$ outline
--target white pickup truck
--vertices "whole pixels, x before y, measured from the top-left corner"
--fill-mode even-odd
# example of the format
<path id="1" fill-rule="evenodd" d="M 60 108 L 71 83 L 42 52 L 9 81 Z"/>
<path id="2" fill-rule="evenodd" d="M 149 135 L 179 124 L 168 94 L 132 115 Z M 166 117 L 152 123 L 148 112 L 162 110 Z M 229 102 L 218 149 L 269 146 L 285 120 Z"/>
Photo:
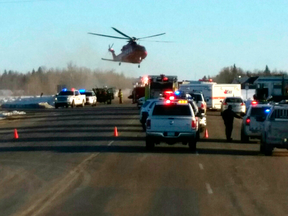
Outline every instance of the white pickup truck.
<path id="1" fill-rule="evenodd" d="M 62 90 L 55 98 L 55 106 L 56 110 L 58 107 L 67 107 L 71 106 L 72 108 L 77 106 L 81 106 L 84 107 L 86 102 L 86 97 L 85 95 L 81 95 L 78 90 Z"/>
<path id="2" fill-rule="evenodd" d="M 180 142 L 186 146 L 188 142 L 189 147 L 192 151 L 196 151 L 196 141 L 197 143 L 196 133 L 198 125 L 192 108 L 187 100 L 178 100 L 172 101 L 168 100 L 164 100 L 155 103 L 153 108 L 149 111 L 149 116 L 146 122 L 146 148 L 149 150 L 153 149 L 155 145 L 164 142 L 171 145 Z"/>
<path id="3" fill-rule="evenodd" d="M 280 104 L 272 106 L 272 108 L 269 114 L 265 120 L 264 123 L 264 127 L 262 131 L 260 150 L 262 152 L 267 156 L 272 155 L 272 152 L 275 147 L 278 148 L 283 148 L 288 149 L 288 103 L 286 104 Z"/>

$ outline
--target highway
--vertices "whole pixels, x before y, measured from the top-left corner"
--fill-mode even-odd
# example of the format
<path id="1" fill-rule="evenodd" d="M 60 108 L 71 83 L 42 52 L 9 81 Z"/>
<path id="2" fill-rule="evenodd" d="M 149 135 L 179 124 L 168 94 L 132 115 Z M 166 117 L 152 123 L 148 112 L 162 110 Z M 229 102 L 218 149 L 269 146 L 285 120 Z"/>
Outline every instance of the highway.
<path id="1" fill-rule="evenodd" d="M 278 215 L 283 216 L 288 214 L 288 150 L 275 150 L 272 157 L 267 157 L 259 153 L 259 139 L 246 144 L 240 143 L 240 127 L 242 119 L 234 119 L 233 142 L 226 142 L 224 125 L 219 112 L 208 112 L 208 130 L 209 138 L 202 138 L 197 144 L 197 152 L 190 153 L 187 146 L 180 145 L 170 146 L 166 145 L 156 146 L 154 151 L 148 152 L 145 148 L 145 135 L 139 122 L 139 110 L 132 104 L 115 104 L 109 105 L 99 105 L 92 107 L 69 109 L 51 109 L 27 110 L 27 116 L 0 121 L 0 215 L 30 216 L 43 215 L 59 216 L 84 215 L 93 216 L 98 215 L 199 215 L 259 215 L 263 216 Z M 19 139 L 15 140 L 13 134 L 15 127 L 18 131 Z M 115 138 L 113 133 L 116 126 L 119 136 Z"/>

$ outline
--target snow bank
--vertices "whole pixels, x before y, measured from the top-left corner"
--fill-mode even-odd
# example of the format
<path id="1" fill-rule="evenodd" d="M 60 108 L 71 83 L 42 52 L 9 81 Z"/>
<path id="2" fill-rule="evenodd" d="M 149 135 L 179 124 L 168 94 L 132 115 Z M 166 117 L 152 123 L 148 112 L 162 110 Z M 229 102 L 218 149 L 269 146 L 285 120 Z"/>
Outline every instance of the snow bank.
<path id="1" fill-rule="evenodd" d="M 21 115 L 25 115 L 26 113 L 27 112 L 19 111 L 14 111 L 10 112 L 0 112 L 0 120 L 4 119 L 8 117 Z"/>
<path id="2" fill-rule="evenodd" d="M 43 97 L 37 96 L 23 96 L 19 97 L 10 97 L 0 98 L 0 104 L 2 108 L 54 108 L 54 96 L 41 96 Z"/>

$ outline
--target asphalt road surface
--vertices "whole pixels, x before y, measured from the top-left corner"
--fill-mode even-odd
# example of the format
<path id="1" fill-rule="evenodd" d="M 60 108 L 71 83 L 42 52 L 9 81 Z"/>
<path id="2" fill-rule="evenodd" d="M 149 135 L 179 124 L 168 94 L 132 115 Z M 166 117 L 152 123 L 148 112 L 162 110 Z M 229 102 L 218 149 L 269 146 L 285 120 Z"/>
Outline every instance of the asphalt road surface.
<path id="1" fill-rule="evenodd" d="M 145 135 L 138 120 L 139 111 L 134 105 L 128 104 L 119 105 L 113 104 L 86 108 L 47 110 L 29 110 L 25 117 L 2 120 L 0 126 L 0 215 L 30 216 L 43 215 L 55 216 L 88 215 L 195 215 L 281 215 L 288 215 L 288 153 L 284 150 L 275 150 L 272 157 L 266 157 L 259 153 L 259 141 L 255 140 L 247 144 L 240 143 L 240 128 L 241 120 L 234 119 L 233 142 L 226 142 L 223 122 L 218 112 L 208 112 L 208 139 L 202 138 L 197 145 L 197 151 L 193 153 L 189 152 L 188 147 L 181 145 L 170 146 L 166 145 L 157 146 L 153 152 L 146 151 L 144 139 Z M 13 130 L 18 129 L 19 140 L 13 139 Z M 114 130 L 117 126 L 119 136 L 114 138 Z"/>

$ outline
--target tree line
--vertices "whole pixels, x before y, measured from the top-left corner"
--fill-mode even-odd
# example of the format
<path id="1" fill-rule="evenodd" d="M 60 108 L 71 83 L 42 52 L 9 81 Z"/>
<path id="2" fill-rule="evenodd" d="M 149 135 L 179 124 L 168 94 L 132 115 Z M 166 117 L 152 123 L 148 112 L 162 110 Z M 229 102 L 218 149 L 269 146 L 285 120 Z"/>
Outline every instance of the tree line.
<path id="1" fill-rule="evenodd" d="M 117 89 L 121 88 L 123 89 L 128 88 L 132 88 L 132 83 L 135 82 L 135 78 L 127 77 L 122 73 L 117 73 L 112 70 L 108 71 L 94 70 L 82 67 L 78 67 L 68 63 L 67 68 L 61 69 L 47 69 L 44 67 L 40 67 L 36 70 L 33 70 L 26 73 L 21 73 L 16 71 L 10 70 L 9 71 L 5 70 L 0 76 L 0 90 L 10 90 L 13 92 L 17 92 L 17 94 L 26 95 L 39 95 L 42 93 L 45 95 L 57 94 L 57 85 L 65 85 L 69 88 L 73 87 L 77 89 L 85 88 L 88 89 L 97 88 L 101 88 L 105 86 L 109 87 L 113 87 Z"/>
<path id="2" fill-rule="evenodd" d="M 246 77 L 265 76 L 279 76 L 286 75 L 287 77 L 287 72 L 285 71 L 276 71 L 278 70 L 271 71 L 267 65 L 266 66 L 264 70 L 254 70 L 253 72 L 249 71 L 244 71 L 242 68 L 238 67 L 237 68 L 235 64 L 232 66 L 228 67 L 224 67 L 216 76 L 212 77 L 211 77 L 215 82 L 220 83 L 227 84 L 232 83 L 234 79 L 237 79 L 242 77 Z M 209 75 L 208 78 L 210 78 Z"/>

